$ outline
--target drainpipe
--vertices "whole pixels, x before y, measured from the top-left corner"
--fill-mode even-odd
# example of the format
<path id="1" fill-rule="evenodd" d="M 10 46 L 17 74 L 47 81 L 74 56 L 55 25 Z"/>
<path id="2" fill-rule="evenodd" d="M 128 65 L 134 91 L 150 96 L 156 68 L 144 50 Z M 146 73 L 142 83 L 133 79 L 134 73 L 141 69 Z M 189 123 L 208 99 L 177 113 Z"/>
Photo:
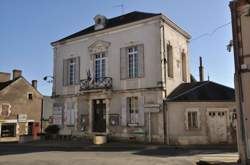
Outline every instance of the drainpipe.
<path id="1" fill-rule="evenodd" d="M 162 61 L 164 64 L 164 69 L 163 67 L 164 75 L 164 86 L 165 84 L 164 88 L 165 86 L 164 92 L 164 96 L 165 100 L 167 96 L 166 85 L 166 79 L 167 81 L 166 74 L 166 52 L 165 45 L 166 47 L 165 40 L 165 29 L 164 24 L 161 24 L 160 27 L 160 32 L 162 32 L 161 41 L 160 45 L 162 46 L 163 44 L 163 57 Z M 164 99 L 163 101 L 163 135 L 164 135 L 163 139 L 163 143 L 166 144 L 167 131 L 166 130 L 166 107 Z M 161 46 L 160 49 L 161 51 Z M 162 53 L 161 56 L 162 58 Z"/>
<path id="2" fill-rule="evenodd" d="M 151 128 L 151 112 L 148 112 L 148 121 L 149 119 L 148 123 L 149 121 L 149 125 L 148 128 L 149 126 L 148 130 L 149 128 L 148 139 L 150 144 L 152 141 Z"/>

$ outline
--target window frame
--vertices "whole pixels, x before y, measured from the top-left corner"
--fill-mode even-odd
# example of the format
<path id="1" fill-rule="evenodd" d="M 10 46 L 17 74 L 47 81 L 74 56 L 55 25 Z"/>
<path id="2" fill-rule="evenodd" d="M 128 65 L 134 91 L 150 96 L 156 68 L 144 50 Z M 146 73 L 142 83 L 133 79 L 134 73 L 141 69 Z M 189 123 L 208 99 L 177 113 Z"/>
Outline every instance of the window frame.
<path id="1" fill-rule="evenodd" d="M 17 123 L 2 123 L 1 126 L 0 131 L 1 129 L 0 136 L 1 138 L 5 138 L 16 137 L 17 135 Z M 14 131 L 12 136 L 3 136 L 3 128 L 1 128 L 5 125 L 13 125 L 14 127 L 13 131 Z"/>
<path id="2" fill-rule="evenodd" d="M 200 130 L 200 124 L 201 120 L 200 117 L 200 113 L 199 108 L 187 108 L 185 114 L 185 120 L 186 130 L 192 131 L 193 130 Z M 196 113 L 196 124 L 194 124 L 198 126 L 194 127 L 193 121 L 193 117 L 192 114 L 195 113 Z M 189 116 L 190 112 L 192 117 L 191 119 L 192 123 L 190 125 L 189 120 L 190 122 Z"/>
<path id="3" fill-rule="evenodd" d="M 173 51 L 173 47 L 169 42 L 167 45 L 167 72 L 168 78 L 174 78 L 174 58 Z"/>
<path id="4" fill-rule="evenodd" d="M 72 59 L 69 59 L 68 70 L 69 68 L 69 78 L 68 76 L 69 85 L 74 85 L 76 82 L 76 61 L 74 61 L 74 58 L 70 58 Z"/>
<path id="5" fill-rule="evenodd" d="M 128 64 L 127 68 L 128 70 L 128 78 L 131 79 L 135 78 L 139 78 L 139 53 L 138 46 L 136 45 L 134 46 L 127 47 Z M 132 58 L 132 61 L 129 59 Z M 129 50 L 131 49 L 132 51 Z M 131 62 L 133 63 L 130 63 Z"/>
<path id="6" fill-rule="evenodd" d="M 106 70 L 107 66 L 106 62 L 107 60 L 106 53 L 104 52 L 99 52 L 95 54 L 94 55 L 95 62 L 94 60 L 95 68 L 95 81 L 98 82 L 102 80 L 102 79 L 106 77 Z M 98 73 L 97 68 L 97 63 L 99 63 L 98 65 L 100 68 L 98 69 L 99 71 L 99 73 Z M 97 78 L 97 74 L 99 75 Z M 100 57 L 97 57 L 98 56 Z"/>
<path id="7" fill-rule="evenodd" d="M 27 99 L 31 101 L 32 99 L 33 101 L 33 93 L 31 92 L 27 92 Z M 31 94 L 31 99 L 30 97 Z"/>
<path id="8" fill-rule="evenodd" d="M 126 98 L 127 104 L 127 111 L 128 115 L 127 116 L 127 120 L 128 126 L 138 126 L 139 124 L 139 100 L 138 96 L 131 96 Z"/>

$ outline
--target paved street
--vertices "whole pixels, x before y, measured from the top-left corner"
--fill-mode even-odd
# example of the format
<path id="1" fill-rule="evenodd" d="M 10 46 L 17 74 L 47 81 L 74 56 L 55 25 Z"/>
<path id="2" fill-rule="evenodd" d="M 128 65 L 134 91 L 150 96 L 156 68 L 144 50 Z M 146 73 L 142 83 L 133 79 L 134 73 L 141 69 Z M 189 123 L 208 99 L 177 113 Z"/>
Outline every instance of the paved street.
<path id="1" fill-rule="evenodd" d="M 198 160 L 221 161 L 228 161 L 230 165 L 238 159 L 237 153 L 232 149 L 221 147 L 216 149 L 203 147 L 199 147 L 199 149 L 189 148 L 185 148 L 167 147 L 156 145 L 128 144 L 110 144 L 102 146 L 97 146 L 90 144 L 68 143 L 62 142 L 57 144 L 51 143 L 42 144 L 44 143 L 18 144 L 0 144 L 0 165 L 49 165 L 91 165 L 89 164 L 98 165 L 125 165 L 129 164 L 138 165 L 156 165 L 166 164 L 171 165 L 188 165 L 195 164 Z"/>

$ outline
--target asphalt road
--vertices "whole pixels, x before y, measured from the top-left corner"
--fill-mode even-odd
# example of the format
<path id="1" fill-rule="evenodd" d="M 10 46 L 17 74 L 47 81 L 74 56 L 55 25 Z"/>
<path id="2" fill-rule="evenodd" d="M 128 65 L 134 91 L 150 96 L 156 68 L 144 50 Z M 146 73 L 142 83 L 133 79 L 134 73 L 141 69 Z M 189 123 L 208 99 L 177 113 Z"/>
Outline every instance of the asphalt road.
<path id="1" fill-rule="evenodd" d="M 236 161 L 238 157 L 236 152 L 231 149 L 219 148 L 182 148 L 158 146 L 150 145 L 151 146 L 135 145 L 116 145 L 100 146 L 71 144 L 67 145 L 63 143 L 59 145 L 47 144 L 49 145 L 37 144 L 0 144 L 0 165 L 162 165 L 192 165 L 201 159 L 208 159 L 212 160 L 217 159 L 225 160 L 226 159 Z"/>

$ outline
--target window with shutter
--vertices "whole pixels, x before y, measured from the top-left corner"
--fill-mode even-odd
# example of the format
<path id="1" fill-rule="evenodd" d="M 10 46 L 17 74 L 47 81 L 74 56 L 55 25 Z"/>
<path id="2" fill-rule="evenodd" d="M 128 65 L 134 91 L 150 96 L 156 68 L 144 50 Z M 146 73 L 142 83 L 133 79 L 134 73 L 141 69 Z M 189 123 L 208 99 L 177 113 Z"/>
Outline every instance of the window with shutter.
<path id="1" fill-rule="evenodd" d="M 128 110 L 127 108 L 128 112 L 128 124 L 134 124 L 138 125 L 139 123 L 138 115 L 139 115 L 138 97 L 128 97 L 127 100 Z"/>
<path id="2" fill-rule="evenodd" d="M 101 81 L 106 75 L 106 57 L 104 52 L 100 53 L 95 54 L 95 78 L 96 82 Z"/>
<path id="3" fill-rule="evenodd" d="M 187 130 L 192 130 L 199 129 L 200 125 L 199 122 L 200 124 L 199 114 L 199 110 L 196 108 L 190 109 L 192 108 L 186 110 L 186 112 L 185 119 L 186 117 L 185 121 L 186 119 L 186 126 Z"/>
<path id="4" fill-rule="evenodd" d="M 75 124 L 75 117 L 76 103 L 74 102 L 67 102 L 67 107 L 65 119 L 66 125 L 70 126 L 74 126 Z"/>
<path id="5" fill-rule="evenodd" d="M 120 61 L 121 79 L 127 79 L 140 78 L 144 76 L 144 46 L 142 43 L 141 45 L 137 45 L 128 47 L 122 48 L 121 49 Z"/>
<path id="6" fill-rule="evenodd" d="M 80 79 L 80 57 L 73 57 L 75 58 L 65 59 L 63 61 L 63 84 L 64 86 L 71 85 L 75 85 L 79 83 Z"/>

